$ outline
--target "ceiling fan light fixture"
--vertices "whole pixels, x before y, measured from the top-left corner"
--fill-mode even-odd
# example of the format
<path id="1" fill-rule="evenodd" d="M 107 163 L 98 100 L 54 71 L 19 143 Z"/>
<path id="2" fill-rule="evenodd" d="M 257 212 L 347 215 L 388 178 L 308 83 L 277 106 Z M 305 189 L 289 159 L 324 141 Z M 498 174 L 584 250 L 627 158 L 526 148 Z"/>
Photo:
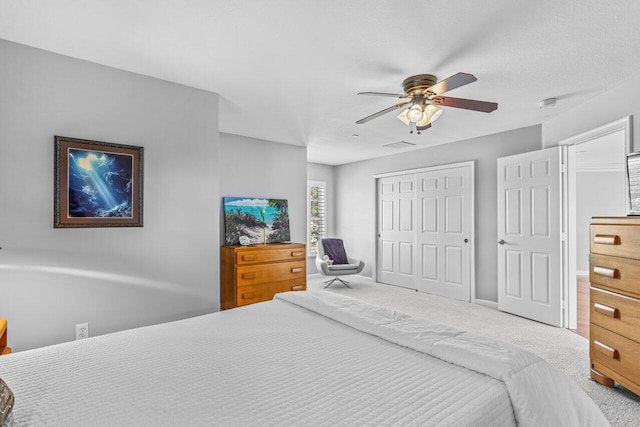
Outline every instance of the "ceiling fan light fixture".
<path id="1" fill-rule="evenodd" d="M 419 130 L 419 128 L 423 128 L 429 125 L 430 125 L 430 123 L 429 116 L 426 114 L 425 113 L 423 119 L 416 123 L 416 126 Z"/>
<path id="2" fill-rule="evenodd" d="M 431 123 L 437 120 L 442 114 L 443 110 L 431 104 L 430 104 L 426 106 L 425 110 L 425 114 L 428 118 L 428 122 Z"/>
<path id="3" fill-rule="evenodd" d="M 421 122 L 425 117 L 426 116 L 422 105 L 418 104 L 414 104 L 414 105 L 410 107 L 407 111 L 407 118 L 410 122 L 415 123 Z"/>
<path id="4" fill-rule="evenodd" d="M 409 120 L 407 116 L 409 110 L 408 108 L 404 110 L 396 117 L 400 120 L 406 125 L 409 126 L 411 122 Z"/>
<path id="5" fill-rule="evenodd" d="M 415 104 L 412 106 L 402 111 L 397 117 L 400 120 L 406 125 L 412 127 L 414 124 L 418 130 L 428 128 L 431 123 L 439 118 L 443 111 L 439 108 L 431 104 L 423 105 Z M 418 113 L 420 113 L 420 117 L 418 117 Z"/>

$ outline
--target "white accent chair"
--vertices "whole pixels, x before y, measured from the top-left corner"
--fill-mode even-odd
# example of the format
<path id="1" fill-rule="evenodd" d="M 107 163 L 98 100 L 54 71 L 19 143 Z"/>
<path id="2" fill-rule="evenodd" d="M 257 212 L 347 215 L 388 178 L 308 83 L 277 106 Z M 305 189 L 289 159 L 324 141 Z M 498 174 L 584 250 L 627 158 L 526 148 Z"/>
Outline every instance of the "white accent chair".
<path id="1" fill-rule="evenodd" d="M 346 253 L 348 262 L 347 264 L 331 264 L 324 259 L 325 254 L 326 255 L 323 242 L 324 239 L 320 239 L 317 246 L 316 265 L 318 272 L 326 276 L 333 276 L 333 278 L 325 281 L 326 285 L 325 288 L 329 287 L 336 281 L 338 281 L 347 287 L 351 288 L 346 280 L 342 279 L 340 276 L 352 275 L 360 273 L 364 267 L 364 261 L 350 257 Z"/>

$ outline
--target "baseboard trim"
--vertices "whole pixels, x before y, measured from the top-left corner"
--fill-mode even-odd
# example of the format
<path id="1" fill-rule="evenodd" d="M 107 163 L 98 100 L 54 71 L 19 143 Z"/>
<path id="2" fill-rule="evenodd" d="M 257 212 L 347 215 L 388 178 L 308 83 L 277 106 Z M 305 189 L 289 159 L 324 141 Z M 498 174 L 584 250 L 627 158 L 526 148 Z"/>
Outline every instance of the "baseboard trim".
<path id="1" fill-rule="evenodd" d="M 496 310 L 498 310 L 498 303 L 492 301 L 480 299 L 475 299 L 474 303 L 478 305 L 480 305 Z"/>

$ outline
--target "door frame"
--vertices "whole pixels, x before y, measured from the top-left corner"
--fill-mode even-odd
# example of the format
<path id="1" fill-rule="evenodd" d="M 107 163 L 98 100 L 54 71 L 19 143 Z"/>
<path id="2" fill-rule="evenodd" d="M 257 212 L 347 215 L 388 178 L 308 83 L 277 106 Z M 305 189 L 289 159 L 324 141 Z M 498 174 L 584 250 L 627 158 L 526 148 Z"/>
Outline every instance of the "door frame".
<path id="1" fill-rule="evenodd" d="M 413 174 L 464 167 L 470 167 L 470 183 L 471 187 L 470 196 L 470 215 L 469 234 L 472 243 L 469 248 L 469 258 L 470 256 L 469 269 L 470 302 L 475 304 L 476 294 L 475 277 L 476 279 L 475 256 L 476 241 L 475 228 L 475 160 L 437 165 L 405 170 L 395 171 L 377 174 L 372 175 L 372 191 L 374 196 L 373 223 L 373 235 L 375 243 L 372 250 L 374 263 L 372 270 L 373 281 L 377 282 L 378 276 L 378 200 L 377 187 L 378 179 L 388 177 Z"/>
<path id="2" fill-rule="evenodd" d="M 628 153 L 632 152 L 631 116 L 627 116 L 612 122 L 559 141 L 558 145 L 568 146 L 567 172 L 566 177 L 565 196 L 563 202 L 564 206 L 563 227 L 567 234 L 566 238 L 567 243 L 564 247 L 564 291 L 566 308 L 563 321 L 566 328 L 577 329 L 577 248 L 576 235 L 577 231 L 576 224 L 576 192 L 577 168 L 575 155 L 577 146 L 619 131 L 624 131 L 626 151 Z M 627 210 L 629 205 L 629 191 L 625 191 Z"/>

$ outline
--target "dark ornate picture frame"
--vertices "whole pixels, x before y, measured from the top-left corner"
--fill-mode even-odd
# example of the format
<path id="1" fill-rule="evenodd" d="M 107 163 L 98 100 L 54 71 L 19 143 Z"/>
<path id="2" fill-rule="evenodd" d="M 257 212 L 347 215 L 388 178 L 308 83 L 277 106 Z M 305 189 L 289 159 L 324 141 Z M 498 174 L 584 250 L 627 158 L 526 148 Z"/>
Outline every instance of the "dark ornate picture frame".
<path id="1" fill-rule="evenodd" d="M 143 147 L 141 147 L 58 136 L 55 136 L 54 195 L 54 228 L 130 227 L 143 227 L 143 222 Z"/>

